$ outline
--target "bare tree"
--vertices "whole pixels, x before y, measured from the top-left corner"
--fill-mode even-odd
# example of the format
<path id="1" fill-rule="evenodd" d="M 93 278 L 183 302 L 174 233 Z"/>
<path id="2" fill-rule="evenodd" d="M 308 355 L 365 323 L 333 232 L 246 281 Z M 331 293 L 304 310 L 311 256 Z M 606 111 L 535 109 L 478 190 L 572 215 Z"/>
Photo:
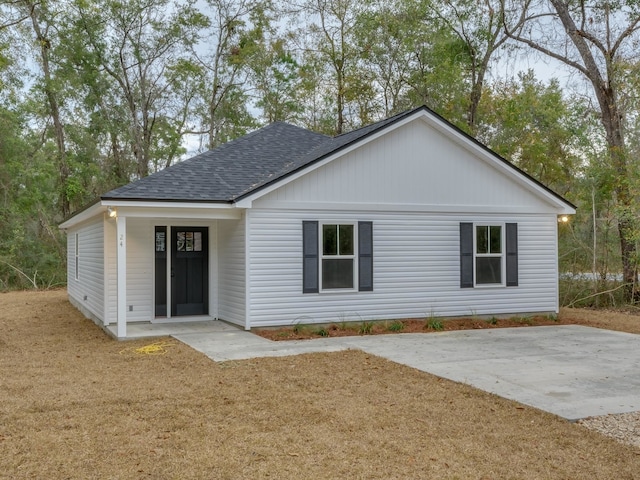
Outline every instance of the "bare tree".
<path id="1" fill-rule="evenodd" d="M 634 199 L 630 185 L 630 169 L 625 138 L 625 113 L 619 101 L 623 83 L 620 73 L 620 65 L 629 61 L 637 61 L 637 49 L 633 44 L 639 39 L 640 11 L 634 2 L 614 2 L 543 0 L 523 11 L 517 28 L 504 27 L 508 36 L 549 57 L 561 62 L 583 76 L 591 86 L 599 107 L 600 119 L 605 132 L 611 166 L 618 178 L 614 188 L 619 213 L 617 219 L 624 281 L 627 285 L 627 300 L 634 300 L 637 293 L 637 248 L 635 240 Z M 504 8 L 509 11 L 520 11 L 522 2 L 502 0 Z"/>

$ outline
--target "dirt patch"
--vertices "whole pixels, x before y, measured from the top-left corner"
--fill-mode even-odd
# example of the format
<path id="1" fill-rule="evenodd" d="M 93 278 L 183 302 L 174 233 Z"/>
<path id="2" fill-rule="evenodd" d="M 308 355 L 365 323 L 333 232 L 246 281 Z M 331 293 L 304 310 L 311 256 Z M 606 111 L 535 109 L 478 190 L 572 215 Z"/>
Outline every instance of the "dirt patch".
<path id="1" fill-rule="evenodd" d="M 337 337 L 359 335 L 369 335 L 403 333 L 430 333 L 440 331 L 521 327 L 577 324 L 588 326 L 636 333 L 640 333 L 640 315 L 628 312 L 614 311 L 598 311 L 582 309 L 562 309 L 559 316 L 528 316 L 505 318 L 474 318 L 440 319 L 434 318 L 395 320 L 368 322 L 354 322 L 334 323 L 327 325 L 310 325 L 300 324 L 289 327 L 256 329 L 252 331 L 263 337 L 274 341 L 310 339 L 324 337 Z"/>
<path id="2" fill-rule="evenodd" d="M 15 479 L 38 478 L 133 478 L 175 479 L 194 478 L 319 478 L 492 478 L 547 479 L 640 478 L 640 451 L 552 415 L 358 351 L 352 351 L 216 363 L 175 340 L 115 342 L 70 306 L 63 291 L 4 293 L 0 299 L 0 477 Z"/>

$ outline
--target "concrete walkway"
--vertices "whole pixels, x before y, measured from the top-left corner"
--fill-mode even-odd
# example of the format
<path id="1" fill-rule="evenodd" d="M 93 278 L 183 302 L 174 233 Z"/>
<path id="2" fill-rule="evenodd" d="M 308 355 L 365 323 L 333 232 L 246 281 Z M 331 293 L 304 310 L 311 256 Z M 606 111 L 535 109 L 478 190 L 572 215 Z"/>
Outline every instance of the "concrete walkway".
<path id="1" fill-rule="evenodd" d="M 242 330 L 227 330 L 207 334 L 189 332 L 173 336 L 217 361 L 357 349 L 427 372 L 481 389 L 555 414 L 570 420 L 603 414 L 640 411 L 640 335 L 629 334 L 580 326 L 542 327 L 474 330 L 420 334 L 402 334 L 329 338 L 313 340 L 273 342 Z"/>

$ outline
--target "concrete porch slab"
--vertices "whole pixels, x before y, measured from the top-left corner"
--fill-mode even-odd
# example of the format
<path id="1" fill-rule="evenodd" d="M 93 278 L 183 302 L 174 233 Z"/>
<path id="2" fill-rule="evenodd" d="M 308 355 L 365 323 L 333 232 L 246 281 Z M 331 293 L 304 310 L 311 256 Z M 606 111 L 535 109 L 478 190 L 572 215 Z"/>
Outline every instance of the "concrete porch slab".
<path id="1" fill-rule="evenodd" d="M 127 324 L 127 333 L 126 340 L 136 340 L 134 339 L 168 336 L 175 334 L 188 334 L 205 335 L 215 333 L 234 331 L 242 331 L 237 327 L 218 320 L 209 320 L 207 321 L 175 322 L 176 323 L 152 323 L 148 322 L 132 323 Z M 113 324 L 106 327 L 109 333 L 115 338 L 117 338 L 117 325 Z"/>

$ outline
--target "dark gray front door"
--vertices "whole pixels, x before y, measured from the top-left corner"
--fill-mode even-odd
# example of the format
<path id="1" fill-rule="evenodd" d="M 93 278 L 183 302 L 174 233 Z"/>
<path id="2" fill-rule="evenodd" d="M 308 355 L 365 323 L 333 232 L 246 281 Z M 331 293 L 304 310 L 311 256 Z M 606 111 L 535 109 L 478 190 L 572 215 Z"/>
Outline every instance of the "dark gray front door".
<path id="1" fill-rule="evenodd" d="M 171 227 L 171 316 L 198 315 L 208 315 L 208 227 Z"/>

